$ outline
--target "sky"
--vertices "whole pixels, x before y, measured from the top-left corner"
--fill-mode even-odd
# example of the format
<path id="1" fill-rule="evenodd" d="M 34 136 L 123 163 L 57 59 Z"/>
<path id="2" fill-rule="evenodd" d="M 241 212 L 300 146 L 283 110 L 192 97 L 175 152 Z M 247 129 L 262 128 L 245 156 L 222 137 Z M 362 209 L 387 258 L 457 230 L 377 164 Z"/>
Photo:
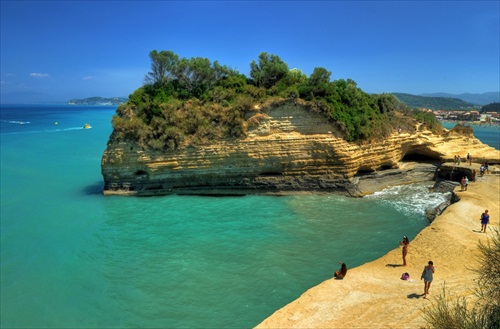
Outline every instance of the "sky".
<path id="1" fill-rule="evenodd" d="M 331 80 L 352 79 L 366 93 L 398 92 L 416 94 L 445 92 L 451 94 L 495 92 L 500 90 L 500 1 L 242 1 L 23 1 L 0 0 L 1 103 L 65 102 L 73 98 L 100 97 L 126 97 L 143 85 L 145 76 L 150 70 L 149 51 L 171 50 L 182 58 L 201 57 L 223 64 L 249 76 L 250 62 L 264 52 L 279 56 L 291 68 L 297 68 L 309 76 L 317 66 L 331 71 Z"/>

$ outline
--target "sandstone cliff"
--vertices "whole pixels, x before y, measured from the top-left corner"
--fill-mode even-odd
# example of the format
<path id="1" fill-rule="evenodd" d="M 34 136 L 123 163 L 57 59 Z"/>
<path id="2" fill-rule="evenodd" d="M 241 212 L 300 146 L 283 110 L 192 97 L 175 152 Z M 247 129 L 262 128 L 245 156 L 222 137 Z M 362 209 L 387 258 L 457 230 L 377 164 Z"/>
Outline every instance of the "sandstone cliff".
<path id="1" fill-rule="evenodd" d="M 383 141 L 361 145 L 347 142 L 338 136 L 335 126 L 321 115 L 304 109 L 301 105 L 292 102 L 277 107 L 261 108 L 259 112 L 247 120 L 250 124 L 247 138 L 235 140 L 218 140 L 206 145 L 200 145 L 168 152 L 150 151 L 139 148 L 131 143 L 110 141 L 102 157 L 102 172 L 104 179 L 104 194 L 158 195 L 172 193 L 225 194 L 272 193 L 296 191 L 336 191 L 358 196 L 370 193 L 382 187 L 432 179 L 439 163 L 452 160 L 456 154 L 464 158 L 469 151 L 477 162 L 488 160 L 492 164 L 500 162 L 500 152 L 482 143 L 474 137 L 470 131 L 460 132 L 451 131 L 439 136 L 417 125 L 410 131 L 396 132 Z"/>

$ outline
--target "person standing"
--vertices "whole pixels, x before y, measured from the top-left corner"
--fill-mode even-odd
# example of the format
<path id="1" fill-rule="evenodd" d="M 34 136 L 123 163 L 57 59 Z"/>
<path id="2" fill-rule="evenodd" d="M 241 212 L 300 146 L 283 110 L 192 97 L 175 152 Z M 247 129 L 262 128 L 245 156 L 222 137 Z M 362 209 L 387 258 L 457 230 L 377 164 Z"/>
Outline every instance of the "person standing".
<path id="1" fill-rule="evenodd" d="M 423 278 L 424 282 L 424 297 L 425 299 L 428 293 L 429 295 L 429 289 L 431 284 L 433 280 L 433 275 L 435 271 L 435 268 L 432 261 L 429 261 L 427 266 L 425 266 L 421 276 L 421 281 Z"/>
<path id="2" fill-rule="evenodd" d="M 486 211 L 481 215 L 480 221 L 481 219 L 481 232 L 486 233 L 486 229 L 489 222 L 489 219 L 490 217 L 488 213 L 488 210 L 484 210 Z"/>
<path id="3" fill-rule="evenodd" d="M 462 192 L 465 188 L 465 185 L 466 181 L 464 176 L 461 180 L 460 185 L 461 183 L 461 190 Z"/>
<path id="4" fill-rule="evenodd" d="M 403 246 L 402 251 L 403 266 L 407 266 L 406 260 L 406 256 L 408 252 L 409 241 L 407 237 L 408 236 L 403 236 L 403 241 L 399 242 L 401 243 L 399 244 Z"/>
<path id="5" fill-rule="evenodd" d="M 466 192 L 469 184 L 469 182 L 468 177 L 466 175 L 465 180 L 465 190 Z"/>

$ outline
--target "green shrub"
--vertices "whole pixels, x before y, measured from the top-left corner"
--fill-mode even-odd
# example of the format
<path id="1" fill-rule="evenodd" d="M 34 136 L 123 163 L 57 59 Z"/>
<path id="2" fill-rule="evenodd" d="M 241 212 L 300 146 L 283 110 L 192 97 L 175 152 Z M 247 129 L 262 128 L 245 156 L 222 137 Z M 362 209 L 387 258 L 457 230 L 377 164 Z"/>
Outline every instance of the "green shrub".
<path id="1" fill-rule="evenodd" d="M 410 127 L 416 118 L 436 131 L 441 127 L 424 114 L 418 114 L 414 119 L 407 115 L 394 116 L 401 104 L 392 94 L 370 95 L 362 91 L 352 79 L 330 81 L 331 72 L 323 68 L 315 68 L 313 73 L 308 77 L 298 69 L 289 70 L 287 64 L 276 55 L 261 53 L 258 60 L 251 63 L 251 78 L 218 63 L 204 58 L 182 58 L 170 51 L 151 51 L 150 56 L 152 62 L 151 71 L 146 76 L 146 84 L 130 94 L 127 104 L 119 107 L 113 120 L 114 138 L 134 141 L 144 148 L 163 149 L 173 149 L 187 145 L 202 143 L 208 139 L 223 138 L 237 138 L 245 136 L 248 124 L 244 119 L 246 114 L 251 111 L 258 111 L 256 104 L 273 104 L 278 105 L 285 100 L 299 100 L 307 108 L 323 115 L 340 129 L 344 138 L 350 142 L 381 139 L 389 135 L 395 126 Z"/>
<path id="2" fill-rule="evenodd" d="M 148 128 L 141 119 L 135 117 L 131 118 L 122 118 L 118 116 L 114 116 L 112 119 L 112 123 L 114 128 L 113 133 L 113 138 L 120 140 L 129 140 L 141 144 L 145 137 L 147 136 Z"/>
<path id="3" fill-rule="evenodd" d="M 417 111 L 414 115 L 415 119 L 420 122 L 424 124 L 428 129 L 437 134 L 441 134 L 444 130 L 441 124 L 432 112 L 421 111 Z"/>

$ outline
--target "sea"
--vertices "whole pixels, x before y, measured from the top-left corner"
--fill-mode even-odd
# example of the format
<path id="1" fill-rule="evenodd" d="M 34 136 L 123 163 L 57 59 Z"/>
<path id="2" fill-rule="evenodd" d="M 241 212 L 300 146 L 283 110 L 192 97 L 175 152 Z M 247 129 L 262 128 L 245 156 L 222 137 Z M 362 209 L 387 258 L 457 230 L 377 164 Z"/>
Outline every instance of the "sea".
<path id="1" fill-rule="evenodd" d="M 413 239 L 428 223 L 424 209 L 442 203 L 446 195 L 428 192 L 429 183 L 390 188 L 363 198 L 353 198 L 332 194 L 311 194 L 284 196 L 267 196 L 251 195 L 242 197 L 170 196 L 146 197 L 104 196 L 100 162 L 112 129 L 111 123 L 116 107 L 49 105 L 1 105 L 0 137 L 1 165 L 0 178 L 1 290 L 0 327 L 7 328 L 252 328 L 274 312 L 297 298 L 308 289 L 330 278 L 343 261 L 350 268 L 372 261 L 398 246 L 404 234 Z M 499 149 L 499 131 L 485 127 L 476 136 Z"/>
<path id="2" fill-rule="evenodd" d="M 460 124 L 464 124 L 469 126 L 473 128 L 474 136 L 479 139 L 482 143 L 486 144 L 495 148 L 498 150 L 500 149 L 500 123 L 489 124 L 487 123 L 479 124 L 473 123 L 475 124 L 468 124 L 464 122 L 460 122 Z M 447 121 L 445 122 L 441 122 L 444 128 L 448 129 L 452 129 L 458 122 Z"/>

